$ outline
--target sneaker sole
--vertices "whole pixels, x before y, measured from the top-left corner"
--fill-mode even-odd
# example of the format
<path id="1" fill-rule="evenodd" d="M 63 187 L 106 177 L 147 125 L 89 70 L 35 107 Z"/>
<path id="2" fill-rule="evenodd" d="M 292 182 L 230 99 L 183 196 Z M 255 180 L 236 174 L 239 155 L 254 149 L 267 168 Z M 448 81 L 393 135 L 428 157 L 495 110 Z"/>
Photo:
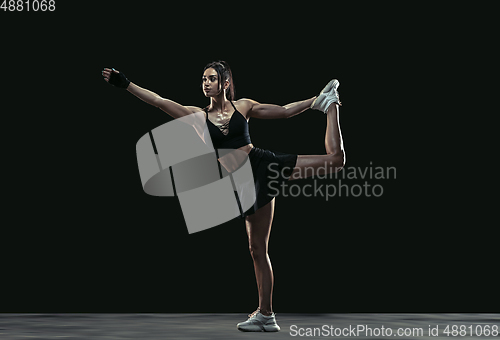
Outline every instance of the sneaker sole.
<path id="1" fill-rule="evenodd" d="M 277 325 L 275 326 L 267 326 L 269 327 L 264 326 L 264 330 L 267 332 L 276 332 L 280 331 L 280 327 Z"/>
<path id="2" fill-rule="evenodd" d="M 337 79 L 333 79 L 321 90 L 320 95 L 318 95 L 311 105 L 310 108 L 313 108 L 321 94 L 329 93 L 333 87 L 334 87 L 336 91 L 340 84 L 338 80 Z"/>
<path id="3" fill-rule="evenodd" d="M 332 87 L 334 87 L 336 91 L 340 84 L 338 80 L 336 79 L 334 79 L 330 81 L 321 92 L 321 93 L 325 93 L 330 92 Z"/>

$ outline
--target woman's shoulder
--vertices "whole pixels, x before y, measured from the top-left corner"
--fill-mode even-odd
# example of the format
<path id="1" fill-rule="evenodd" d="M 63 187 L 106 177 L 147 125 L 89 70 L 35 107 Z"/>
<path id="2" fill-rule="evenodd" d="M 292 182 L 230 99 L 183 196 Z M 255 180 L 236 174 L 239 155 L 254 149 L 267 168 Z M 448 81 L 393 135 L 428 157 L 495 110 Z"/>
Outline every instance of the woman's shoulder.
<path id="1" fill-rule="evenodd" d="M 251 99 L 246 98 L 242 98 L 234 102 L 234 104 L 238 110 L 242 115 L 246 117 L 248 116 L 248 112 L 250 111 L 254 104 L 258 103 L 257 102 Z"/>

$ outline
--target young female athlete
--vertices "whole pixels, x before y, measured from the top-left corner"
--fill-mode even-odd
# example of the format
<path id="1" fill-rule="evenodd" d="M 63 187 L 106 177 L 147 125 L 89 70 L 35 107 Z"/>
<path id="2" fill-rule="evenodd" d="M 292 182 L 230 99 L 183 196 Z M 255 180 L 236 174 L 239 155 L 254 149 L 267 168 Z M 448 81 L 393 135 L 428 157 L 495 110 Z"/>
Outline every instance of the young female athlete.
<path id="1" fill-rule="evenodd" d="M 250 315 L 248 320 L 237 325 L 240 331 L 280 331 L 272 307 L 273 273 L 268 252 L 268 245 L 274 210 L 274 197 L 269 194 L 269 172 L 272 164 L 273 180 L 276 180 L 276 169 L 281 175 L 280 181 L 284 181 L 302 178 L 312 175 L 311 167 L 317 175 L 339 171 L 344 165 L 345 157 L 338 117 L 340 103 L 337 90 L 339 83 L 336 79 L 330 81 L 318 96 L 283 106 L 259 103 L 251 99 L 234 100 L 234 87 L 232 75 L 229 65 L 223 61 L 206 64 L 202 77 L 202 88 L 204 95 L 210 99 L 210 105 L 203 109 L 198 107 L 181 105 L 171 100 L 162 97 L 129 81 L 122 73 L 114 69 L 106 68 L 102 71 L 104 80 L 117 87 L 123 88 L 145 102 L 159 108 L 174 118 L 179 118 L 203 110 L 206 114 L 206 123 L 215 149 L 238 149 L 247 153 L 251 164 L 256 190 L 256 204 L 244 213 L 250 252 L 253 259 L 259 297 L 259 307 Z M 249 118 L 273 119 L 291 117 L 303 112 L 309 108 L 319 110 L 327 114 L 327 123 L 325 139 L 326 155 L 302 155 L 279 153 L 257 148 L 252 145 L 248 129 Z"/>

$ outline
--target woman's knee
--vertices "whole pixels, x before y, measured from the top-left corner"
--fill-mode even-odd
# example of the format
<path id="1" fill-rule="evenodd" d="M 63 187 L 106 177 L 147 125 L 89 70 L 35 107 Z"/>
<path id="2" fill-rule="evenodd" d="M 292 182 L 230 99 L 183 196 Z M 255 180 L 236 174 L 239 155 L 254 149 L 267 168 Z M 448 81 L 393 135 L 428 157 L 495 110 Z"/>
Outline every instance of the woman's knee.
<path id="1" fill-rule="evenodd" d="M 264 245 L 257 243 L 253 243 L 251 242 L 249 246 L 250 253 L 251 255 L 254 260 L 262 258 L 266 256 L 267 254 L 267 247 Z"/>
<path id="2" fill-rule="evenodd" d="M 332 173 L 340 171 L 344 166 L 345 164 L 345 156 L 344 152 L 339 152 L 341 153 L 336 153 L 328 154 L 326 155 L 328 159 L 327 163 L 329 172 Z"/>

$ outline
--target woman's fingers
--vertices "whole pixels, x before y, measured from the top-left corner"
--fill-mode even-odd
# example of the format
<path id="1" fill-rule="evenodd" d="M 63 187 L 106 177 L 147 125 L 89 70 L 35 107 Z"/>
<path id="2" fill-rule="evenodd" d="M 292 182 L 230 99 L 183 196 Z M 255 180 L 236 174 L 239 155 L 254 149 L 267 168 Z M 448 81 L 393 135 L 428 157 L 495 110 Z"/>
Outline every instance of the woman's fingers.
<path id="1" fill-rule="evenodd" d="M 113 69 L 108 68 L 104 68 L 102 72 L 102 74 L 104 78 L 105 81 L 109 82 L 110 76 L 111 76 L 111 72 L 117 73 L 121 73 L 113 68 Z"/>
<path id="2" fill-rule="evenodd" d="M 104 68 L 103 72 L 102 70 L 102 74 L 103 76 L 105 81 L 109 81 L 110 75 L 110 73 L 112 70 L 108 68 Z"/>

